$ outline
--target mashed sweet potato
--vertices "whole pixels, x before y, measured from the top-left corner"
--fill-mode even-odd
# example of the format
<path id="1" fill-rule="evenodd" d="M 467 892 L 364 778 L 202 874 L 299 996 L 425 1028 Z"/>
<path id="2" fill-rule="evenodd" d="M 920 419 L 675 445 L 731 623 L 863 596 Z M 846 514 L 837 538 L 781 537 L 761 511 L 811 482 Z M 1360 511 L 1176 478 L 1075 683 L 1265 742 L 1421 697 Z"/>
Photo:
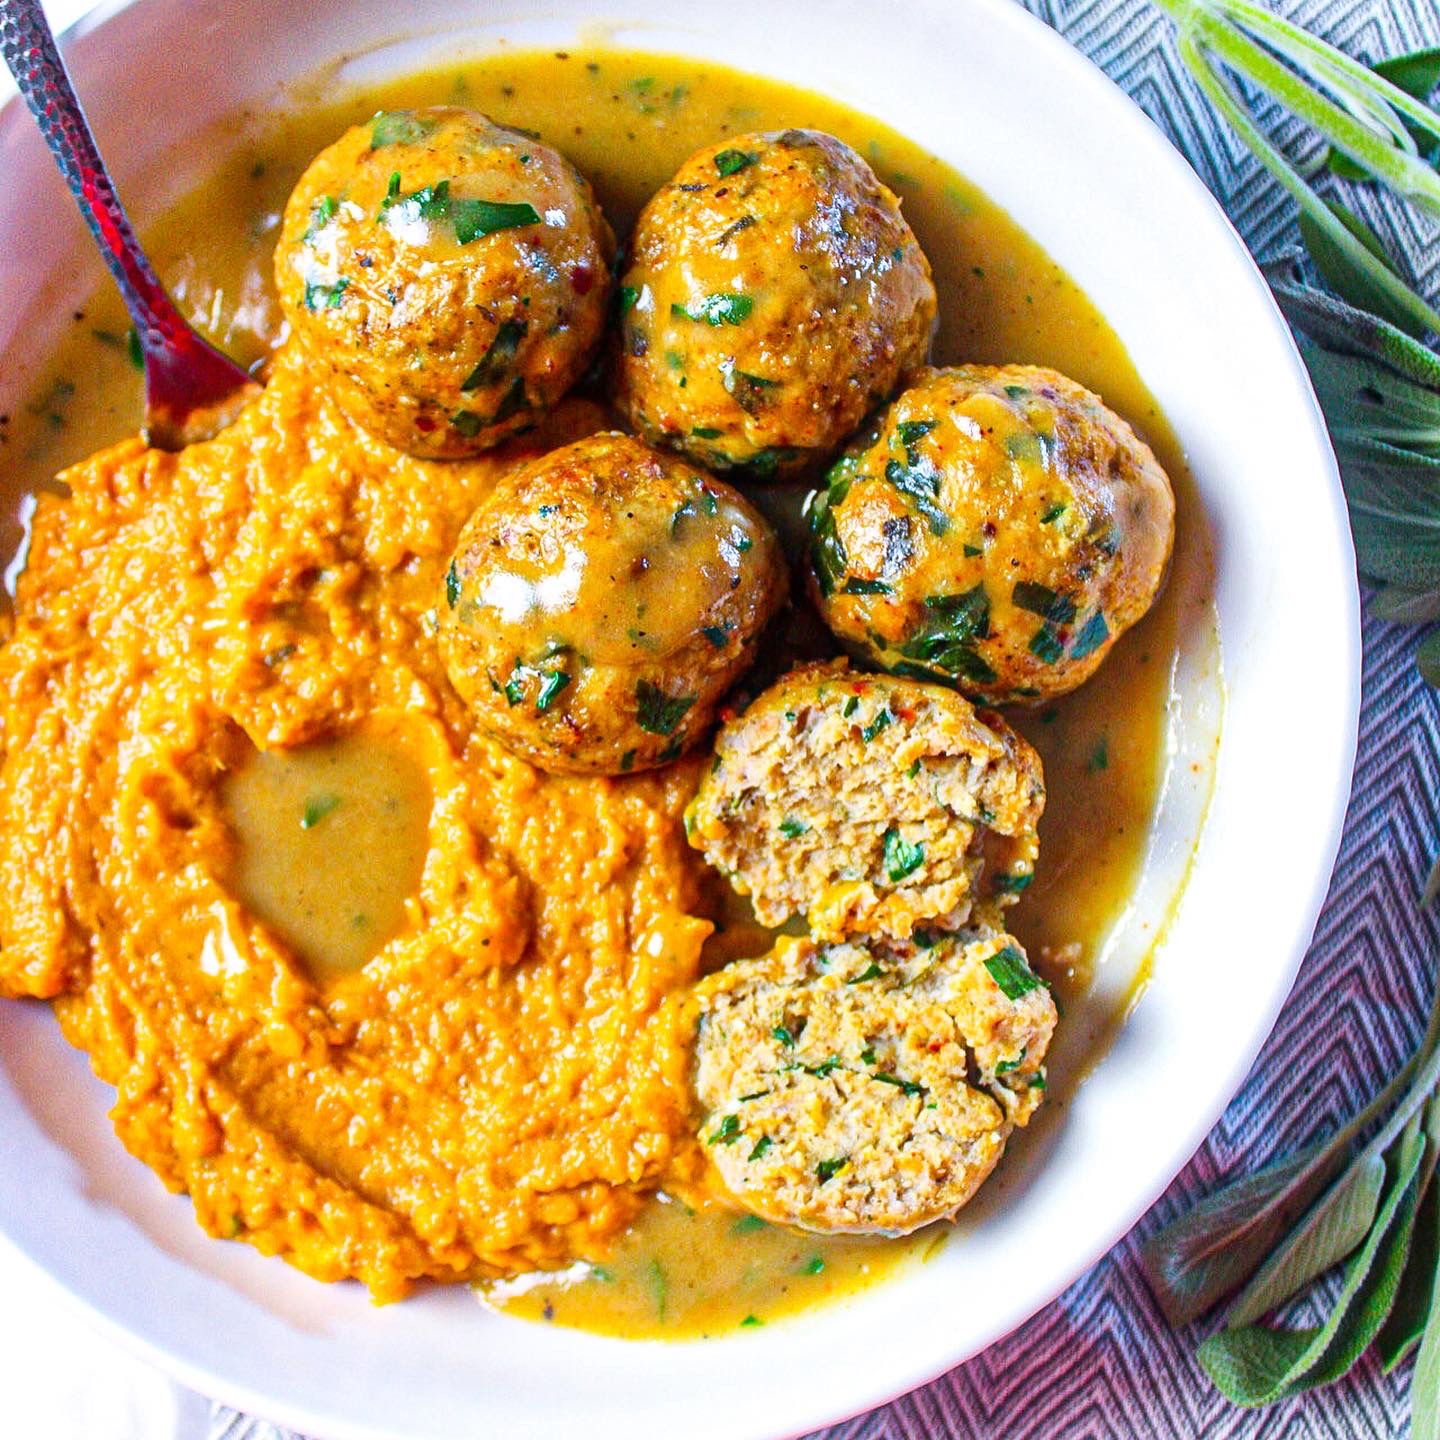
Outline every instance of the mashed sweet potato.
<path id="1" fill-rule="evenodd" d="M 218 439 L 172 456 L 128 440 L 67 472 L 71 496 L 42 502 L 11 636 L 0 650 L 0 994 L 52 998 L 63 1030 L 118 1092 L 113 1117 L 120 1139 L 173 1189 L 188 1191 L 208 1232 L 246 1240 L 320 1278 L 359 1277 L 381 1301 L 400 1297 L 416 1278 L 458 1279 L 548 1265 L 600 1251 L 658 1182 L 699 1172 L 688 1094 L 688 1037 L 669 998 L 695 978 L 703 939 L 700 862 L 685 846 L 680 816 L 697 783 L 693 764 L 623 780 L 547 778 L 474 734 L 431 640 L 440 576 L 464 520 L 503 469 L 541 442 L 446 466 L 411 458 L 355 431 L 287 348 L 278 354 L 263 397 Z M 371 732 L 406 748 L 426 774 L 432 798 L 424 869 L 399 931 L 364 968 L 322 989 L 277 934 L 246 908 L 232 882 L 240 840 L 223 804 L 224 781 L 255 752 Z M 572 402 L 551 421 L 544 443 L 557 444 L 600 427 L 599 410 Z"/>

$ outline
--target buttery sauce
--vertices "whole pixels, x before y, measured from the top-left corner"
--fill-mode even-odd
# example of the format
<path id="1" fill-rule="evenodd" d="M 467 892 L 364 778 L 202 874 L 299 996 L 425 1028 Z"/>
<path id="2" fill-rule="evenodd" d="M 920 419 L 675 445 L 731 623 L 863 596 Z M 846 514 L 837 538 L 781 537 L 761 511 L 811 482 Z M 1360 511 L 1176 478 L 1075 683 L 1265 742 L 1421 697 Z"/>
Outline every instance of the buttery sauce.
<path id="1" fill-rule="evenodd" d="M 524 1318 L 636 1338 L 709 1338 L 755 1329 L 815 1305 L 853 1293 L 910 1261 L 927 1258 L 944 1242 L 945 1230 L 934 1227 L 897 1241 L 873 1237 L 822 1237 L 795 1231 L 705 1200 L 693 1203 L 664 1194 L 648 1207 L 602 1264 L 579 1263 L 557 1274 L 544 1272 L 488 1283 L 481 1291 L 487 1305 Z"/>
<path id="2" fill-rule="evenodd" d="M 330 74 L 295 92 L 282 119 L 237 124 L 211 138 L 220 160 L 210 179 L 145 233 L 152 258 L 188 317 L 212 340 L 246 363 L 260 360 L 283 335 L 270 282 L 270 258 L 284 200 L 309 158 L 345 128 L 379 110 L 435 103 L 467 104 L 555 143 L 590 179 L 621 237 L 640 206 L 691 151 L 728 133 L 802 125 L 831 131 L 857 148 L 896 191 L 933 267 L 941 301 L 936 363 L 1012 361 L 1051 365 L 1099 392 L 1150 441 L 1176 485 L 1178 542 L 1169 587 L 1149 617 L 1115 646 L 1100 681 L 1050 707 L 1012 717 L 1044 757 L 1048 795 L 1036 881 L 1012 915 L 1015 930 L 1057 989 L 1066 1013 L 1051 1054 L 1049 1110 L 1058 1110 L 1116 1026 L 1114 1001 L 1087 1005 L 1092 965 L 1129 900 L 1143 865 L 1163 771 L 1172 668 L 1183 627 L 1209 625 L 1212 566 L 1202 512 L 1177 444 L 1115 335 L 1075 284 L 1003 213 L 945 164 L 879 123 L 812 93 L 709 64 L 604 50 L 501 54 L 454 69 L 338 93 Z M 430 799 L 424 780 L 393 747 L 358 738 L 277 756 L 256 754 L 228 783 L 227 800 L 241 846 L 236 882 L 243 900 L 284 934 L 324 981 L 360 966 L 399 925 L 423 863 Z M 486 1303 L 514 1314 L 626 1336 L 712 1336 L 758 1326 L 819 1301 L 854 1292 L 937 1246 L 946 1230 L 895 1241 L 817 1238 L 780 1230 L 696 1198 L 693 1205 L 669 1196 L 650 1206 L 604 1261 L 481 1287 Z M 107 284 L 81 312 L 30 406 L 1 431 L 8 465 L 7 510 L 16 511 L 62 467 L 136 427 L 141 392 L 122 308 Z M 707 958 L 758 953 L 770 940 L 737 903 L 717 900 L 720 927 Z M 788 531 L 803 491 L 758 496 Z M 655 583 L 661 601 L 674 576 Z"/>
<path id="3" fill-rule="evenodd" d="M 733 499 L 708 484 L 699 485 L 675 507 L 656 514 L 653 507 L 611 496 L 571 522 L 564 500 L 550 508 L 562 512 L 541 540 L 529 533 L 530 543 L 512 546 L 504 563 L 487 571 L 472 601 L 461 601 L 460 614 L 466 623 L 502 627 L 521 655 L 534 656 L 571 650 L 597 664 L 632 662 L 636 648 L 667 656 L 692 641 L 694 616 L 710 613 L 716 601 L 739 586 L 745 557 L 759 537 L 759 526 Z M 478 614 L 466 617 L 472 602 Z"/>
<path id="4" fill-rule="evenodd" d="M 239 841 L 237 863 L 231 881 L 239 898 L 287 941 L 322 983 L 359 969 L 399 930 L 405 919 L 406 902 L 417 889 L 427 849 L 431 796 L 425 774 L 400 743 L 388 738 L 353 733 L 338 740 L 293 749 L 257 752 L 228 780 L 223 797 Z"/>

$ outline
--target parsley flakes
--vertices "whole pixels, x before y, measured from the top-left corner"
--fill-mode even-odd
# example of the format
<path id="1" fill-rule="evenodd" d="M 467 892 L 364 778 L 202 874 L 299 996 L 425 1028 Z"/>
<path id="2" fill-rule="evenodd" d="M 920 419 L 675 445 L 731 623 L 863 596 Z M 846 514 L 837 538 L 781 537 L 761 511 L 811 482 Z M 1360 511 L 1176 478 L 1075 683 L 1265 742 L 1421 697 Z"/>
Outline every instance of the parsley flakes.
<path id="1" fill-rule="evenodd" d="M 306 282 L 303 294 L 303 302 L 306 308 L 312 312 L 339 308 L 342 298 L 350 283 L 349 277 L 341 276 L 332 282 Z"/>
<path id="2" fill-rule="evenodd" d="M 883 730 L 893 723 L 893 717 L 887 708 L 882 708 L 868 724 L 861 731 L 862 741 L 867 744 L 874 740 Z"/>
<path id="3" fill-rule="evenodd" d="M 748 295 L 729 292 L 719 292 L 710 294 L 687 304 L 673 303 L 671 307 L 672 315 L 717 327 L 725 324 L 738 325 L 748 318 L 753 308 L 753 300 Z"/>
<path id="4" fill-rule="evenodd" d="M 1044 983 L 1031 969 L 1025 956 L 1018 948 L 1012 945 L 1007 945 L 984 961 L 985 967 L 997 985 L 1010 1000 L 1017 1000 L 1033 990 L 1042 987 Z"/>
<path id="5" fill-rule="evenodd" d="M 432 118 L 405 111 L 377 113 L 372 122 L 370 150 L 375 150 L 397 144 L 416 144 L 428 137 L 436 128 L 438 121 Z"/>
<path id="6" fill-rule="evenodd" d="M 740 1135 L 740 1124 L 738 1116 L 732 1113 L 724 1116 L 715 1131 L 709 1136 L 708 1143 L 713 1146 L 717 1144 L 730 1145 L 736 1142 Z"/>
<path id="7" fill-rule="evenodd" d="M 892 827 L 885 832 L 883 843 L 883 857 L 886 874 L 891 883 L 897 883 L 915 872 L 925 860 L 924 844 L 907 842 L 897 829 Z"/>
<path id="8" fill-rule="evenodd" d="M 488 349 L 459 388 L 465 392 L 496 383 L 505 376 L 522 340 L 528 332 L 528 321 L 506 320 L 500 324 Z"/>
<path id="9" fill-rule="evenodd" d="M 714 161 L 718 174 L 722 177 L 728 177 L 756 163 L 759 157 L 756 153 L 732 149 L 725 149 L 716 154 Z"/>
<path id="10" fill-rule="evenodd" d="M 1073 601 L 1041 583 L 1020 580 L 1013 588 L 1011 597 L 1014 605 L 1039 616 L 1055 625 L 1066 624 L 1074 620 L 1077 610 Z"/>
<path id="11" fill-rule="evenodd" d="M 420 219 L 451 222 L 457 243 L 465 245 L 478 239 L 507 229 L 539 224 L 541 216 L 529 202 L 500 202 L 481 199 L 451 198 L 448 178 L 406 195 L 400 191 L 400 175 L 397 170 L 392 175 L 377 218 L 388 226 L 411 223 Z"/>
<path id="12" fill-rule="evenodd" d="M 695 702 L 696 696 L 669 697 L 650 681 L 642 680 L 636 684 L 637 724 L 649 733 L 665 736 L 672 734 Z"/>
<path id="13" fill-rule="evenodd" d="M 309 831 L 314 828 L 337 809 L 341 803 L 341 797 L 333 792 L 324 792 L 311 797 L 305 804 L 300 822 L 301 829 Z"/>
<path id="14" fill-rule="evenodd" d="M 1107 641 L 1110 633 L 1103 612 L 1097 610 L 1084 624 L 1075 637 L 1070 650 L 1071 658 L 1078 660 L 1088 657 Z"/>

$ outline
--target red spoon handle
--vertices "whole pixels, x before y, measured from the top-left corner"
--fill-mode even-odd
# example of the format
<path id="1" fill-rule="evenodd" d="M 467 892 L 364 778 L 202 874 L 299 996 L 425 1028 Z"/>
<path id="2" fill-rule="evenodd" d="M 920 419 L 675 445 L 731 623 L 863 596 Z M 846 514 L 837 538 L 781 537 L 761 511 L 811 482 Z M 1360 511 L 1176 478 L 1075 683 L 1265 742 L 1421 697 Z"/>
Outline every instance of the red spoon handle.
<path id="1" fill-rule="evenodd" d="M 145 356 L 147 427 L 152 443 L 171 450 L 214 431 L 256 387 L 243 370 L 208 344 L 188 325 L 165 292 L 141 248 L 101 158 L 39 0 L 0 0 L 0 50 L 97 242 L 121 292 Z"/>
<path id="2" fill-rule="evenodd" d="M 155 343 L 176 344 L 189 331 L 143 254 L 99 154 L 39 0 L 0 0 L 0 49 L 90 227 L 121 290 L 145 350 Z"/>

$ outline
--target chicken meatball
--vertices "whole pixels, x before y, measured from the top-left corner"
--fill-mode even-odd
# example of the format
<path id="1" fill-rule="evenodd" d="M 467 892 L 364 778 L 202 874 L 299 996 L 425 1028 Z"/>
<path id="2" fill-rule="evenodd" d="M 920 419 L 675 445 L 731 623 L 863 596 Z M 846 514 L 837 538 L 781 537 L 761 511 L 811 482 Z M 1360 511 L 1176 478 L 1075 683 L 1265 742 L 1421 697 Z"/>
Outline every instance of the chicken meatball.
<path id="1" fill-rule="evenodd" d="M 347 132 L 313 161 L 289 198 L 274 261 L 278 292 L 289 324 L 354 421 L 398 448 L 426 458 L 456 458 L 490 448 L 555 404 L 586 369 L 603 333 L 608 308 L 613 237 L 586 181 L 556 150 L 467 109 L 443 107 L 382 113 Z"/>
<path id="2" fill-rule="evenodd" d="M 826 947 L 812 939 L 785 938 L 759 959 L 736 961 L 697 986 L 696 1093 L 703 1109 L 700 1135 L 725 1184 L 742 1206 L 767 1219 L 816 1231 L 904 1234 L 932 1221 L 953 1217 L 993 1170 L 1014 1127 L 1026 1124 L 1044 1095 L 1043 1061 L 1056 1023 L 1056 1005 L 1015 940 L 1005 933 L 971 932 L 941 937 L 928 948 L 912 942 L 847 942 Z"/>
<path id="3" fill-rule="evenodd" d="M 790 130 L 734 137 L 696 153 L 645 207 L 636 225 L 620 293 L 622 317 L 615 373 L 616 402 L 635 428 L 651 442 L 677 448 L 711 469 L 746 468 L 758 479 L 793 470 L 833 451 L 926 355 L 938 308 L 929 265 L 896 200 L 859 156 L 836 138 L 813 130 Z"/>
<path id="4" fill-rule="evenodd" d="M 750 900 L 761 924 L 778 925 L 800 912 L 822 941 L 866 933 L 905 938 L 923 925 L 957 928 L 984 916 L 989 920 L 1029 884 L 1038 852 L 1037 827 L 1045 800 L 1041 763 L 1034 750 L 996 715 L 978 713 L 952 689 L 907 679 L 850 672 L 841 661 L 794 669 L 721 730 L 713 763 L 686 815 L 690 842 Z"/>
<path id="5" fill-rule="evenodd" d="M 989 704 L 1039 702 L 1074 690 L 1094 672 L 1118 636 L 1146 613 L 1163 585 L 1174 535 L 1174 499 L 1168 478 L 1145 442 L 1094 394 L 1050 369 L 1013 365 L 933 369 L 923 372 L 834 467 L 811 504 L 812 570 L 820 607 L 829 626 L 851 650 L 895 672 L 945 680 Z"/>
<path id="6" fill-rule="evenodd" d="M 439 600 L 439 644 L 452 683 L 469 705 L 478 726 L 536 766 L 555 771 L 620 774 L 674 760 L 706 731 L 721 697 L 752 662 L 761 630 L 786 597 L 787 574 L 778 541 L 760 514 L 732 488 L 628 436 L 611 432 L 590 436 L 527 463 L 502 481 L 465 524 Z"/>

